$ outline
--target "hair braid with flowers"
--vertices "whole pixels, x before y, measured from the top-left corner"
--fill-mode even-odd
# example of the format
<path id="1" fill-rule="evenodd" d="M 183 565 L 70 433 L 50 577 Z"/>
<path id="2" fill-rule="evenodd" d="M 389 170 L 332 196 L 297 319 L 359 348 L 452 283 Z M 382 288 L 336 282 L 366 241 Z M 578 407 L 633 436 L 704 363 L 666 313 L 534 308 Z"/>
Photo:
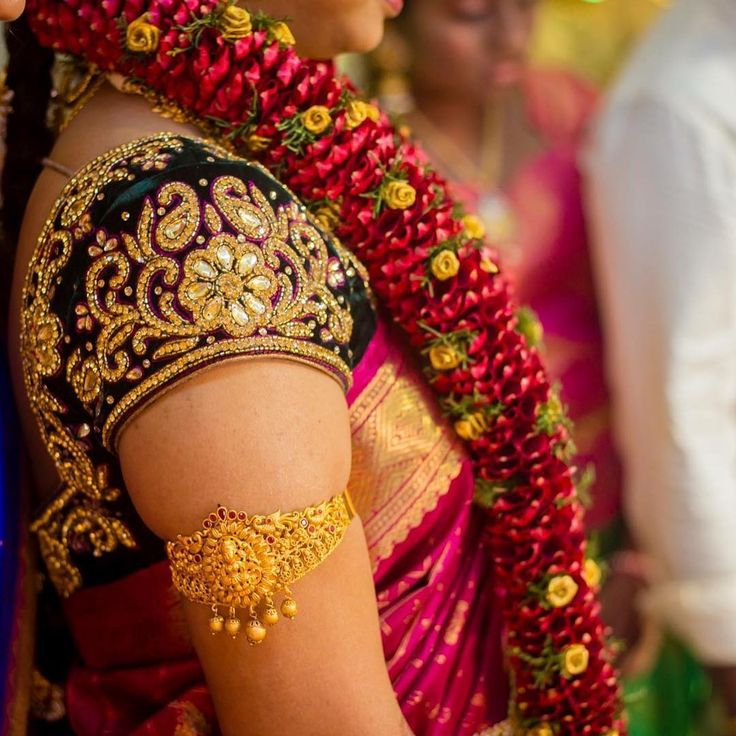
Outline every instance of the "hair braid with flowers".
<path id="1" fill-rule="evenodd" d="M 372 288 L 394 321 L 402 327 L 424 362 L 424 369 L 444 411 L 471 451 L 476 479 L 476 500 L 488 510 L 487 535 L 504 612 L 506 651 L 513 687 L 511 715 L 520 732 L 537 736 L 612 736 L 624 732 L 619 712 L 619 691 L 595 592 L 598 583 L 595 565 L 586 560 L 582 511 L 567 461 L 572 446 L 563 410 L 546 377 L 538 353 L 513 308 L 506 283 L 485 240 L 478 219 L 464 215 L 422 153 L 372 105 L 361 100 L 347 81 L 337 78 L 332 64 L 301 59 L 292 48 L 293 39 L 285 22 L 252 15 L 228 0 L 29 0 L 30 21 L 43 45 L 82 57 L 104 71 L 124 75 L 126 88 L 184 110 L 235 150 L 262 162 L 300 197 L 316 217 L 359 257 L 369 271 Z"/>

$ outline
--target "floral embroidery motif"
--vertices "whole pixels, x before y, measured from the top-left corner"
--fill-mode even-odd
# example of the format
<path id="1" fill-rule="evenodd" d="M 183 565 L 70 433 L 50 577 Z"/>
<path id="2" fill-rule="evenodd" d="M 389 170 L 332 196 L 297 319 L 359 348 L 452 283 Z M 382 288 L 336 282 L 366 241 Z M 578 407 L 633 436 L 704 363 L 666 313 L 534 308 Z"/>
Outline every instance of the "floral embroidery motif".
<path id="1" fill-rule="evenodd" d="M 95 358 L 82 359 L 81 350 L 75 350 L 67 364 L 67 378 L 79 400 L 86 405 L 92 405 L 99 396 L 102 388 L 102 380 L 100 370 Z"/>
<path id="2" fill-rule="evenodd" d="M 33 525 L 54 584 L 63 595 L 69 595 L 83 583 L 75 558 L 79 554 L 99 555 L 137 545 L 120 512 L 122 480 L 114 454 L 115 437 L 128 418 L 181 376 L 226 357 L 282 354 L 320 367 L 347 386 L 350 380 L 352 320 L 347 280 L 360 272 L 349 256 L 328 244 L 293 197 L 258 167 L 252 167 L 254 182 L 227 174 L 234 166 L 250 166 L 216 147 L 171 135 L 159 135 L 117 148 L 86 166 L 67 186 L 41 236 L 27 276 L 22 317 L 22 352 L 27 390 L 45 442 L 62 479 L 61 490 Z M 131 182 L 162 170 L 187 146 L 223 169 L 199 192 L 194 182 L 170 181 L 118 209 L 115 204 Z M 105 220 L 101 227 L 94 209 L 99 201 Z"/>
<path id="3" fill-rule="evenodd" d="M 36 330 L 29 338 L 26 348 L 28 354 L 32 356 L 40 374 L 44 376 L 51 376 L 61 367 L 61 356 L 57 348 L 62 335 L 62 329 L 61 322 L 57 316 L 48 312 L 46 304 L 41 303 L 34 305 L 30 319 L 36 326 Z"/>
<path id="4" fill-rule="evenodd" d="M 265 265 L 262 251 L 255 247 L 240 244 L 230 235 L 223 234 L 213 238 L 210 245 L 204 253 L 191 253 L 184 262 L 185 278 L 179 290 L 180 301 L 195 315 L 195 320 L 213 328 L 223 326 L 231 335 L 242 336 L 252 334 L 253 330 L 268 323 L 273 311 L 269 300 L 278 287 L 273 274 Z"/>

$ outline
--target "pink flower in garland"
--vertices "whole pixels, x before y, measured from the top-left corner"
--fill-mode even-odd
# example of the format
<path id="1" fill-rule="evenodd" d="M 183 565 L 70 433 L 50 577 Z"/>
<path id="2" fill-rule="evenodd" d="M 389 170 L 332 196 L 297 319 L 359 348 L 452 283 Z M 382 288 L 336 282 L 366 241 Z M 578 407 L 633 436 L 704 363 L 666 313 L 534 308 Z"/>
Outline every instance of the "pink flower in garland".
<path id="1" fill-rule="evenodd" d="M 506 281 L 495 266 L 495 257 L 449 197 L 444 181 L 428 167 L 426 157 L 371 107 L 355 108 L 357 96 L 349 84 L 337 78 L 331 64 L 300 59 L 291 47 L 288 34 L 270 19 L 226 12 L 232 3 L 206 0 L 28 0 L 31 22 L 42 44 L 85 57 L 89 62 L 137 81 L 139 92 L 156 94 L 198 116 L 204 127 L 266 165 L 316 213 L 329 204 L 337 235 L 368 268 L 374 292 L 426 362 L 426 372 L 443 409 L 468 444 L 474 465 L 479 503 L 488 508 L 487 538 L 504 607 L 507 652 L 514 694 L 511 716 L 523 731 L 582 736 L 623 734 L 618 687 L 595 595 L 584 580 L 585 548 L 581 509 L 566 458 L 569 452 L 569 430 L 536 351 L 520 332 Z M 574 596 L 556 608 L 545 597 L 553 576 L 567 576 L 575 584 Z M 125 45 L 131 23 L 152 24 L 134 49 Z M 309 110 L 317 110 L 325 124 L 304 124 Z"/>

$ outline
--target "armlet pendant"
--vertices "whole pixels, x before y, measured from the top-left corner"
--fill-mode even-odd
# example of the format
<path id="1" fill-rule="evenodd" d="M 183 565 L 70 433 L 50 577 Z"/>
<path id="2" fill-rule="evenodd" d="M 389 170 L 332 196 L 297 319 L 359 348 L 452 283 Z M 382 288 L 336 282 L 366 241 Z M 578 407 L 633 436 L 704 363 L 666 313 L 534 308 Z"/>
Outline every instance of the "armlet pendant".
<path id="1" fill-rule="evenodd" d="M 286 596 L 280 604 L 281 615 L 290 619 L 297 615 L 297 606 L 289 586 L 321 563 L 340 543 L 355 513 L 351 500 L 346 492 L 318 505 L 285 514 L 278 512 L 269 515 L 259 516 L 231 510 L 221 506 L 203 521 L 203 529 L 189 536 L 180 535 L 166 545 L 171 566 L 174 585 L 180 593 L 190 601 L 211 606 L 213 614 L 208 623 L 213 634 L 225 631 L 235 638 L 241 630 L 241 621 L 235 609 L 246 609 L 250 617 L 245 626 L 245 634 L 249 643 L 256 644 L 265 640 L 268 626 L 274 626 L 280 618 L 274 604 L 274 596 L 282 591 Z M 220 607 L 227 609 L 227 619 L 220 612 Z"/>

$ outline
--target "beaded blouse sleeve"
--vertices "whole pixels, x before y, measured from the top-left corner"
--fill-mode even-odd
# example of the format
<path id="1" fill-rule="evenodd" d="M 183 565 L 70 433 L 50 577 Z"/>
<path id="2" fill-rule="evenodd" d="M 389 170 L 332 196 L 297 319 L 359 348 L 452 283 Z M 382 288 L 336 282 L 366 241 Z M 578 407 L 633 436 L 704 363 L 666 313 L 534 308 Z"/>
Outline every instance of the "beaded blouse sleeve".
<path id="1" fill-rule="evenodd" d="M 89 427 L 111 451 L 121 428 L 133 414 L 178 381 L 215 362 L 234 357 L 278 356 L 307 363 L 328 373 L 347 389 L 358 347 L 353 341 L 354 313 L 365 299 L 365 287 L 357 264 L 313 224 L 296 198 L 261 168 L 199 141 L 175 136 L 156 136 L 112 151 L 86 167 L 68 186 L 33 259 L 26 294 L 23 329 L 27 379 L 42 383 L 55 399 L 80 405 Z"/>
<path id="2" fill-rule="evenodd" d="M 297 199 L 261 168 L 197 140 L 162 133 L 115 149 L 95 160 L 74 176 L 62 193 L 43 230 L 30 263 L 22 301 L 21 350 L 26 390 L 44 442 L 61 477 L 58 493 L 43 507 L 33 524 L 50 577 L 61 595 L 133 570 L 164 551 L 139 518 L 125 490 L 115 447 L 122 428 L 137 411 L 192 374 L 222 361 L 267 356 L 303 362 L 332 376 L 347 390 L 354 364 L 359 360 L 374 330 L 375 316 L 361 267 L 338 243 L 316 228 Z"/>

